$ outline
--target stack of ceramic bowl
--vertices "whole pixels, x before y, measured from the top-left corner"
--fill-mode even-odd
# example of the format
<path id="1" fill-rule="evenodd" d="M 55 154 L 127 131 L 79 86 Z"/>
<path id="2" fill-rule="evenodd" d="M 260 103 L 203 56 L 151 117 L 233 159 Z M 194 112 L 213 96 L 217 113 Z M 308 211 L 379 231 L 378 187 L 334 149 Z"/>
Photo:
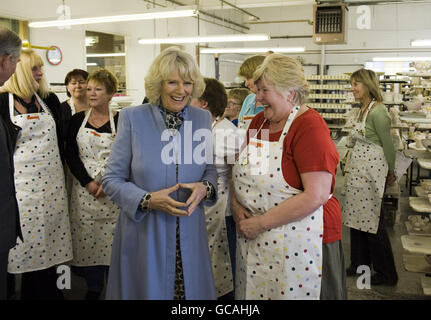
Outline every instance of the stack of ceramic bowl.
<path id="1" fill-rule="evenodd" d="M 418 215 L 412 215 L 408 217 L 408 219 L 411 225 L 415 231 L 420 231 L 428 228 L 430 221 L 431 220 L 427 217 L 425 217 Z"/>

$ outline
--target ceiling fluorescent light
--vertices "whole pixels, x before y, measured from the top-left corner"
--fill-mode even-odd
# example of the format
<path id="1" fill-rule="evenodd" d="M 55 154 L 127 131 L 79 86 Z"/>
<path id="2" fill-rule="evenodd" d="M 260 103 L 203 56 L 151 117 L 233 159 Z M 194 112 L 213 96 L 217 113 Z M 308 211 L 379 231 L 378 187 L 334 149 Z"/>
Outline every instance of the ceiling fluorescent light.
<path id="1" fill-rule="evenodd" d="M 111 57 L 126 56 L 126 53 L 105 53 L 101 54 L 87 54 L 86 56 L 87 58 L 100 57 Z"/>
<path id="2" fill-rule="evenodd" d="M 261 48 L 204 48 L 200 50 L 200 53 L 205 54 L 229 53 L 265 53 L 269 51 L 271 51 L 279 53 L 295 53 L 304 52 L 306 48 L 302 47 L 265 47 Z"/>
<path id="3" fill-rule="evenodd" d="M 422 61 L 431 61 L 431 57 L 375 57 L 374 56 L 373 61 L 378 62 L 378 61 L 387 62 L 398 61 L 403 62 Z"/>
<path id="4" fill-rule="evenodd" d="M 138 43 L 145 45 L 146 44 L 155 44 L 168 43 L 172 44 L 181 43 L 193 43 L 216 42 L 230 42 L 253 41 L 263 41 L 270 40 L 270 36 L 265 34 L 232 34 L 230 35 L 202 36 L 190 37 L 178 37 L 162 38 L 144 39 L 142 38 L 138 40 Z"/>
<path id="5" fill-rule="evenodd" d="M 72 19 L 45 21 L 33 22 L 29 23 L 29 27 L 34 28 L 59 27 L 75 25 L 90 24 L 103 23 L 114 22 L 135 21 L 139 20 L 160 19 L 183 17 L 197 16 L 198 11 L 193 9 L 188 9 L 186 10 L 164 11 L 145 12 L 147 13 L 125 15 L 93 17 L 87 18 Z"/>
<path id="6" fill-rule="evenodd" d="M 411 46 L 414 47 L 426 47 L 431 46 L 431 39 L 423 39 L 419 40 L 415 40 L 411 41 Z"/>

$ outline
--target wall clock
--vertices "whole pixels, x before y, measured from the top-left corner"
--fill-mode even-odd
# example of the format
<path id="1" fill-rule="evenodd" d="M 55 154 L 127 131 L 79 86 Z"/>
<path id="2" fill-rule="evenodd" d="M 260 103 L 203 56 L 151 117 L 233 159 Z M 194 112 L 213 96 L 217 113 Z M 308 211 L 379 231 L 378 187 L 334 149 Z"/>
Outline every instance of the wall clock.
<path id="1" fill-rule="evenodd" d="M 59 65 L 62 61 L 62 52 L 60 48 L 56 46 L 51 46 L 49 50 L 48 48 L 46 51 L 46 57 L 48 61 L 51 65 Z"/>

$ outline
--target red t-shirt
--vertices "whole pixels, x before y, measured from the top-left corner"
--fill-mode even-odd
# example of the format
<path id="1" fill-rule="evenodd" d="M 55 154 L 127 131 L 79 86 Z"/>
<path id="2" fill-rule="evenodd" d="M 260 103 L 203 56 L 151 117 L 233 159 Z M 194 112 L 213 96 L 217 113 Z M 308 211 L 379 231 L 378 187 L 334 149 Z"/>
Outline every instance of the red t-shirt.
<path id="1" fill-rule="evenodd" d="M 335 184 L 335 179 L 337 167 L 339 160 L 338 152 L 330 136 L 330 132 L 325 122 L 318 112 L 312 109 L 309 109 L 294 120 L 284 140 L 283 148 L 282 169 L 284 177 L 288 184 L 297 189 L 303 190 L 300 174 L 305 172 L 322 171 L 329 171 L 333 176 L 331 190 L 332 194 Z M 324 227 L 323 236 L 323 243 L 329 243 L 341 240 L 342 234 L 342 218 L 341 209 L 338 201 L 333 195 L 323 207 L 323 223 Z M 248 129 L 259 129 L 264 120 L 264 113 L 261 112 L 255 116 Z M 278 141 L 282 132 L 280 131 L 269 135 L 270 141 Z M 269 123 L 265 123 L 262 129 L 268 128 Z"/>

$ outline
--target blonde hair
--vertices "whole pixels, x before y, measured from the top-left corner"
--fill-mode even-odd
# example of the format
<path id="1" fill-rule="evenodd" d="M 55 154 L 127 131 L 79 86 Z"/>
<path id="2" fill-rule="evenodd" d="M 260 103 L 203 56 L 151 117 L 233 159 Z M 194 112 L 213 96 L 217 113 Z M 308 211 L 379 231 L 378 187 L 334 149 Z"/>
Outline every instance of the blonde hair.
<path id="1" fill-rule="evenodd" d="M 295 95 L 292 102 L 299 106 L 306 102 L 309 92 L 309 85 L 305 78 L 303 67 L 299 61 L 293 58 L 280 54 L 274 53 L 267 56 L 264 61 L 255 72 L 253 76 L 253 80 L 256 84 L 261 79 L 274 85 L 275 89 L 286 98 L 291 91 L 295 91 Z"/>
<path id="2" fill-rule="evenodd" d="M 266 56 L 262 55 L 255 55 L 244 60 L 238 71 L 238 75 L 247 79 L 251 79 L 253 76 L 253 74 L 259 65 L 260 66 L 263 62 Z"/>
<path id="3" fill-rule="evenodd" d="M 118 88 L 118 80 L 114 74 L 110 71 L 106 69 L 100 69 L 90 74 L 86 80 L 87 84 L 91 81 L 95 81 L 97 83 L 104 85 L 108 94 L 114 94 L 117 92 Z"/>
<path id="4" fill-rule="evenodd" d="M 245 98 L 252 92 L 246 88 L 234 88 L 230 90 L 227 92 L 228 98 L 237 100 L 241 106 Z"/>
<path id="5" fill-rule="evenodd" d="M 367 91 L 367 92 L 370 97 L 378 102 L 382 102 L 383 100 L 382 94 L 379 85 L 379 81 L 374 71 L 362 68 L 354 72 L 350 77 L 350 84 L 353 80 L 354 81 L 362 83 Z"/>
<path id="6" fill-rule="evenodd" d="M 24 99 L 30 99 L 36 92 L 42 98 L 46 98 L 49 94 L 49 88 L 44 73 L 39 83 L 34 79 L 32 69 L 36 66 L 43 66 L 44 64 L 42 58 L 32 50 L 23 50 L 20 56 L 20 60 L 17 65 L 15 72 L 3 86 L 1 91 L 13 93 Z"/>
<path id="7" fill-rule="evenodd" d="M 193 82 L 192 98 L 197 98 L 201 96 L 205 88 L 205 82 L 195 61 L 190 54 L 176 47 L 169 47 L 160 53 L 153 62 L 145 79 L 145 85 L 146 97 L 148 98 L 150 103 L 155 105 L 159 103 L 162 90 L 162 82 L 168 79 L 173 72 L 178 72 L 179 76 L 184 80 L 189 80 Z"/>

